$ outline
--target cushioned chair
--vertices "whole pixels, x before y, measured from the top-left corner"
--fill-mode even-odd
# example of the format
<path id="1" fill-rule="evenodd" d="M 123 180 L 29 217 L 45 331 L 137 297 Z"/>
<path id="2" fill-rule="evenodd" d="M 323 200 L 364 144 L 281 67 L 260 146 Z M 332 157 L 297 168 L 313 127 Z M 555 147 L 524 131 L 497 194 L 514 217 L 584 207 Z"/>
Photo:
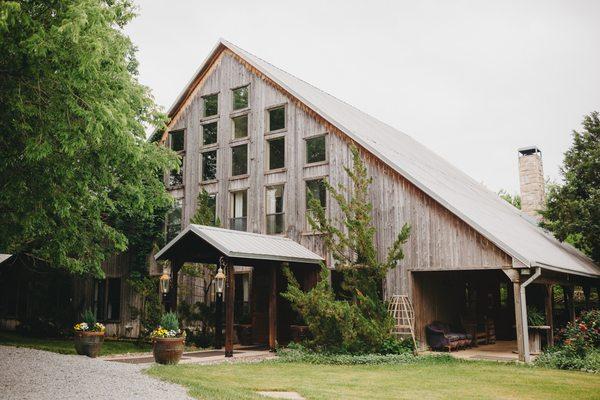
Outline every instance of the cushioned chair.
<path id="1" fill-rule="evenodd" d="M 468 347 L 472 343 L 473 339 L 472 335 L 456 330 L 452 330 L 448 324 L 439 321 L 435 321 L 426 326 L 426 334 L 428 345 L 434 350 L 446 350 L 450 351 L 461 348 Z"/>

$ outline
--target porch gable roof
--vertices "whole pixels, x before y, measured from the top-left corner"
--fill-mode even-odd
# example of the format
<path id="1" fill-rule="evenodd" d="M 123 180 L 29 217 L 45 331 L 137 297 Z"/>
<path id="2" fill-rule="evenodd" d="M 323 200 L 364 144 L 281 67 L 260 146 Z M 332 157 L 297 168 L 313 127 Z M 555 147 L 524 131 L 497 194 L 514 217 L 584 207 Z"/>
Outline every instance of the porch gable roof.
<path id="1" fill-rule="evenodd" d="M 325 259 L 296 242 L 285 237 L 259 234 L 200 225 L 190 224 L 154 256 L 156 260 L 167 259 L 168 251 L 190 234 L 195 235 L 212 246 L 224 255 L 231 258 L 278 261 L 317 264 Z"/>

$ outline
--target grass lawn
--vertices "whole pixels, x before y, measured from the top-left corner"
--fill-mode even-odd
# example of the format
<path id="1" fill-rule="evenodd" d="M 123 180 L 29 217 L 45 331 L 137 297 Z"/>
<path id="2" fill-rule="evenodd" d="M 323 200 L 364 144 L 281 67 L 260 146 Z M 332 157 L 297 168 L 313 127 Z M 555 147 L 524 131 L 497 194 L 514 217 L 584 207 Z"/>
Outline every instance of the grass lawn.
<path id="1" fill-rule="evenodd" d="M 32 348 L 64 354 L 76 354 L 72 339 L 53 339 L 25 337 L 12 332 L 0 332 L 0 345 Z M 101 355 L 108 355 L 130 353 L 148 352 L 152 349 L 151 345 L 145 343 L 140 346 L 137 343 L 124 341 L 105 340 L 101 350 Z"/>
<path id="2" fill-rule="evenodd" d="M 484 362 L 423 360 L 413 364 L 395 365 L 365 365 L 347 366 L 317 365 L 271 361 L 251 364 L 227 364 L 208 366 L 195 365 L 155 366 L 148 370 L 149 375 L 186 386 L 192 396 L 201 399 L 265 399 L 253 393 L 258 390 L 295 391 L 308 399 L 521 399 L 600 399 L 600 375 L 577 372 L 554 370 L 490 362 Z"/>

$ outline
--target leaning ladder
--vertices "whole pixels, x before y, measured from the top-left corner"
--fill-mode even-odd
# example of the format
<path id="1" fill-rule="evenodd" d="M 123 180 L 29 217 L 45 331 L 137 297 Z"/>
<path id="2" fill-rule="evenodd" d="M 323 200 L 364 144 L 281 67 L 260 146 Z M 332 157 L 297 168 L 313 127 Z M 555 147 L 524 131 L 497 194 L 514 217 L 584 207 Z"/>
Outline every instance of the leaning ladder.
<path id="1" fill-rule="evenodd" d="M 409 335 L 411 336 L 415 350 L 416 348 L 416 341 L 414 331 L 414 310 L 410 298 L 406 295 L 392 295 L 389 302 L 388 311 L 390 315 L 394 318 L 395 324 L 394 328 L 392 330 L 392 334 L 399 337 L 405 337 Z"/>

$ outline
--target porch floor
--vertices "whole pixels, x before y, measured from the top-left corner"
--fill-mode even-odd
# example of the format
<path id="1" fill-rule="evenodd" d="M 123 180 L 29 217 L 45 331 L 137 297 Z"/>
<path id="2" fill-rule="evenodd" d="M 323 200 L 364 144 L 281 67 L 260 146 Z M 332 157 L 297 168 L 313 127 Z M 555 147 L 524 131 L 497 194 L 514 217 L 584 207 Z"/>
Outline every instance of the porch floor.
<path id="1" fill-rule="evenodd" d="M 497 341 L 493 344 L 481 345 L 462 350 L 453 351 L 448 354 L 456 358 L 470 360 L 482 360 L 495 361 L 514 362 L 518 361 L 517 344 L 517 340 L 511 341 Z M 434 352 L 426 352 L 432 354 Z"/>

